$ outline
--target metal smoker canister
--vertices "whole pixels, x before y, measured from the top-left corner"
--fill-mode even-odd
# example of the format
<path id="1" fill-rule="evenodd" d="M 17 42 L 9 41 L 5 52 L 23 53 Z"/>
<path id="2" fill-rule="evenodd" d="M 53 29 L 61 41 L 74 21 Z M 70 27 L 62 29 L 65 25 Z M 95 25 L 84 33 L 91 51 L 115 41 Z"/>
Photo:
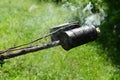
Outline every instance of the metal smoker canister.
<path id="1" fill-rule="evenodd" d="M 62 32 L 60 38 L 60 43 L 62 47 L 66 50 L 69 50 L 80 45 L 87 43 L 91 41 L 93 41 L 97 38 L 98 34 L 100 31 L 92 25 L 90 26 L 84 25 L 86 26 L 84 26 L 70 30 Z"/>

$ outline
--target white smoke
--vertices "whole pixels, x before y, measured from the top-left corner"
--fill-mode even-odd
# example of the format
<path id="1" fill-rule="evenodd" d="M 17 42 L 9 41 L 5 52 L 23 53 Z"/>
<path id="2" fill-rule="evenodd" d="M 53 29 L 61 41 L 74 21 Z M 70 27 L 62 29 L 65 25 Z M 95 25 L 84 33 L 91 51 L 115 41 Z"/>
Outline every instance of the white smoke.
<path id="1" fill-rule="evenodd" d="M 89 3 L 83 10 L 84 15 L 86 11 L 89 11 L 90 15 L 85 18 L 85 20 L 84 24 L 91 25 L 96 25 L 97 26 L 101 25 L 101 23 L 105 18 L 107 16 L 104 11 L 103 9 L 99 9 L 99 13 L 94 13 L 92 12 L 93 4 Z"/>
<path id="2" fill-rule="evenodd" d="M 93 13 L 92 10 L 94 7 L 94 6 L 90 1 L 83 10 L 83 14 L 86 14 L 84 13 L 89 12 L 90 16 L 89 14 L 85 19 L 85 20 L 84 24 L 89 25 L 93 25 L 97 26 L 101 25 L 102 21 L 104 20 L 107 15 L 105 13 L 103 9 L 99 9 L 99 12 L 97 13 Z"/>
<path id="3" fill-rule="evenodd" d="M 92 3 L 90 1 L 83 10 L 83 13 L 86 13 L 86 11 L 89 11 L 91 15 L 92 13 L 93 15 L 92 11 L 93 7 L 94 7 Z"/>
<path id="4" fill-rule="evenodd" d="M 66 3 L 62 5 L 62 8 L 66 9 L 70 9 L 72 13 L 73 11 L 74 14 L 77 13 L 77 17 L 78 16 L 81 23 L 82 24 L 89 25 L 93 25 L 97 26 L 101 25 L 102 21 L 104 21 L 105 17 L 107 16 L 103 9 L 99 9 L 99 12 L 97 13 L 93 13 L 92 10 L 94 7 L 94 5 L 90 2 L 85 6 L 86 7 L 82 9 L 79 7 L 74 6 L 72 3 L 68 2 L 66 2 Z"/>

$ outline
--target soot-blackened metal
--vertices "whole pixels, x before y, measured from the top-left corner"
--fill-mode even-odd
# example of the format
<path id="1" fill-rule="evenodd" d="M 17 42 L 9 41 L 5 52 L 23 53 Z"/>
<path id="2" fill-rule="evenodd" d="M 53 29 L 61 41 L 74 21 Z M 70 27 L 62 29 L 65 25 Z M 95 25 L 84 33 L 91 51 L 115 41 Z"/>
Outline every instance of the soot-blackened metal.
<path id="1" fill-rule="evenodd" d="M 97 29 L 93 26 L 92 25 L 90 26 L 84 25 L 86 26 L 84 26 L 77 28 L 62 32 L 60 36 L 60 44 L 65 50 L 69 50 L 80 45 L 87 43 L 91 41 L 93 41 L 97 38 L 98 34 L 98 33 Z"/>

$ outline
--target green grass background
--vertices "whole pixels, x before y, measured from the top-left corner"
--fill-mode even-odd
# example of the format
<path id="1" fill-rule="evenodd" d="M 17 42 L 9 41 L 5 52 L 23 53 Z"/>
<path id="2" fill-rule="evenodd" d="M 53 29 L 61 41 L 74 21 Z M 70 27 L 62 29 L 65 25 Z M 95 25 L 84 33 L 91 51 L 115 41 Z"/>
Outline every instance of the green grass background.
<path id="1" fill-rule="evenodd" d="M 86 44 L 73 49 L 69 51 L 66 51 L 61 48 L 61 46 L 56 47 L 49 49 L 40 51 L 22 56 L 17 57 L 9 60 L 6 60 L 6 63 L 2 66 L 4 67 L 0 67 L 0 80 L 119 80 L 120 75 L 119 72 L 120 70 L 112 63 L 111 59 L 108 58 L 107 54 L 107 50 L 103 50 L 103 46 L 96 42 L 92 42 L 87 44 Z M 68 22 L 71 17 L 72 19 L 73 13 L 68 9 L 63 9 L 61 6 L 51 2 L 41 2 L 38 0 L 1 0 L 0 3 L 0 50 L 4 49 L 27 42 L 44 35 L 44 34 L 48 33 L 50 28 L 63 23 Z M 45 41 L 49 42 L 49 39 L 45 39 L 42 41 L 40 41 L 36 43 L 35 44 L 41 44 L 47 42 Z"/>

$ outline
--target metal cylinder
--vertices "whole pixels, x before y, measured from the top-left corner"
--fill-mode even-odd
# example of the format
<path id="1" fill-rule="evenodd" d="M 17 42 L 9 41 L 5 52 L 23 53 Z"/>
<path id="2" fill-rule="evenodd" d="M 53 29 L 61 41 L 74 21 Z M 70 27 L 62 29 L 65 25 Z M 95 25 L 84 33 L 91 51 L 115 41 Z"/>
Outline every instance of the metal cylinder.
<path id="1" fill-rule="evenodd" d="M 83 26 L 79 28 L 77 28 L 70 30 L 62 32 L 61 36 L 60 37 L 60 44 L 65 50 L 69 50 L 80 45 L 87 43 L 91 41 L 94 41 L 97 37 L 99 32 L 93 25 L 89 26 L 85 25 L 86 26 Z"/>

